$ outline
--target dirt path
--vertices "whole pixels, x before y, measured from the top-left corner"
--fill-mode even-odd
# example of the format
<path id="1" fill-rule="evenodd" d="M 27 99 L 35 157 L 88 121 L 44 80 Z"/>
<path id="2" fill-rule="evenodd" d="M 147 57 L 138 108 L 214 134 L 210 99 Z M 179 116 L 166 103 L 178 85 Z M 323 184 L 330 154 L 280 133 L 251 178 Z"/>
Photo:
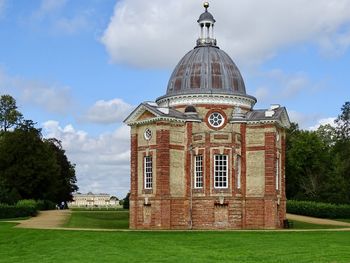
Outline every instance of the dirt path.
<path id="1" fill-rule="evenodd" d="M 16 222 L 20 223 L 15 227 L 24 228 L 29 228 L 48 229 L 57 228 L 62 226 L 70 216 L 71 212 L 70 210 L 51 210 L 47 211 L 42 211 L 35 217 L 26 220 L 16 221 Z"/>
<path id="2" fill-rule="evenodd" d="M 119 231 L 121 230 L 103 229 L 83 229 L 79 228 L 75 229 L 62 227 L 67 220 L 71 214 L 71 210 L 51 210 L 49 211 L 42 211 L 35 217 L 26 220 L 16 221 L 11 221 L 19 224 L 15 227 L 22 228 L 50 229 L 75 230 L 79 230 L 102 231 Z M 347 229 L 337 229 L 339 230 L 350 230 L 350 223 L 346 222 L 342 222 L 328 219 L 323 219 L 311 217 L 297 215 L 291 214 L 287 214 L 287 219 L 292 220 L 301 221 L 309 223 L 325 225 L 331 225 L 342 226 L 347 227 Z M 305 229 L 301 230 L 294 230 L 297 231 L 309 231 Z M 329 229 L 335 231 L 336 229 Z M 325 230 L 324 228 L 320 230 Z M 129 231 L 128 229 L 124 231 Z M 276 231 L 281 231 L 280 229 Z M 291 231 L 290 229 L 286 231 Z"/>
<path id="3" fill-rule="evenodd" d="M 350 223 L 346 222 L 342 222 L 334 220 L 317 218 L 305 216 L 291 214 L 287 214 L 287 218 L 290 220 L 302 221 L 308 223 L 324 225 L 330 225 L 341 226 L 345 226 L 350 227 Z"/>

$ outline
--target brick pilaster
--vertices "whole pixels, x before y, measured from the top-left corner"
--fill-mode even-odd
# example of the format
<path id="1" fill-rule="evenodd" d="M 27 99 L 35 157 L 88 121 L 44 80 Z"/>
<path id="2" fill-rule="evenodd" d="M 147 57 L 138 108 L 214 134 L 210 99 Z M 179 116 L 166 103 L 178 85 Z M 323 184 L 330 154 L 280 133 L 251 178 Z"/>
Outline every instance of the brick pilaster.
<path id="1" fill-rule="evenodd" d="M 131 174 L 130 205 L 130 216 L 129 218 L 130 228 L 136 228 L 137 226 L 137 207 L 138 187 L 138 154 L 137 149 L 138 143 L 137 138 L 137 134 L 133 134 L 132 136 L 131 134 L 131 157 L 130 161 L 131 165 L 131 171 L 130 169 Z"/>

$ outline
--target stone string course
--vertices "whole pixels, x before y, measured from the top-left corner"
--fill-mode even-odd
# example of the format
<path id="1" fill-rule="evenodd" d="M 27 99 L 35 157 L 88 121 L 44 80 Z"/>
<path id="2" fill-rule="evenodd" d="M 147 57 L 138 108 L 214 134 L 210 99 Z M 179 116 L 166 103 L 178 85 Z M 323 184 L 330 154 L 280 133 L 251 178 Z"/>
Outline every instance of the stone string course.
<path id="1" fill-rule="evenodd" d="M 130 229 L 272 229 L 281 228 L 286 217 L 285 180 L 285 134 L 284 130 L 272 124 L 227 123 L 221 130 L 210 129 L 205 122 L 197 123 L 186 122 L 180 125 L 162 121 L 155 123 L 132 126 L 131 133 L 131 185 L 130 208 Z M 227 154 L 229 158 L 228 166 L 229 168 L 228 189 L 214 189 L 213 154 Z M 153 159 L 153 188 L 149 191 L 143 191 L 143 171 L 143 156 L 151 154 Z M 193 161 L 196 154 L 203 154 L 203 189 L 193 189 Z M 241 188 L 237 190 L 236 166 L 235 162 L 237 153 L 241 156 Z M 215 109 L 215 105 L 205 105 L 197 108 L 198 115 L 204 118 L 210 110 Z M 276 191 L 276 159 L 279 155 L 280 161 L 280 188 Z M 151 129 L 153 136 L 149 142 L 143 138 L 143 133 L 146 128 Z M 219 107 L 227 116 L 231 116 L 233 107 Z M 143 114 L 141 118 L 146 118 L 148 114 Z M 277 131 L 280 139 L 277 141 Z"/>

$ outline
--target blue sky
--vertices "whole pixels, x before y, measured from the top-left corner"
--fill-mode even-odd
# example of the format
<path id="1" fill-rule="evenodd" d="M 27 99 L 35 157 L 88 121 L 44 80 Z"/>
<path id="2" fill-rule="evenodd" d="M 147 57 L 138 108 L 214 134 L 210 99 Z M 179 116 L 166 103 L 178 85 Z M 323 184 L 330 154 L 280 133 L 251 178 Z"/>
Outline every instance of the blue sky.
<path id="1" fill-rule="evenodd" d="M 0 0 L 0 94 L 11 94 L 26 118 L 36 121 L 46 137 L 54 136 L 61 140 L 69 158 L 77 165 L 78 184 L 81 192 L 105 192 L 123 197 L 129 189 L 129 130 L 121 122 L 133 108 L 143 101 L 155 99 L 165 93 L 168 80 L 173 68 L 185 53 L 194 47 L 199 31 L 196 21 L 203 10 L 201 0 L 155 0 L 151 1 L 131 0 L 118 1 L 114 0 L 31 0 Z M 238 65 L 244 78 L 248 94 L 256 96 L 258 100 L 256 108 L 266 108 L 274 102 L 287 107 L 292 121 L 297 121 L 302 128 L 309 129 L 325 122 L 329 122 L 339 114 L 342 104 L 350 99 L 350 76 L 349 72 L 350 50 L 350 0 L 297 0 L 293 1 L 257 0 L 212 0 L 209 9 L 217 20 L 215 32 L 219 47 L 228 53 Z"/>

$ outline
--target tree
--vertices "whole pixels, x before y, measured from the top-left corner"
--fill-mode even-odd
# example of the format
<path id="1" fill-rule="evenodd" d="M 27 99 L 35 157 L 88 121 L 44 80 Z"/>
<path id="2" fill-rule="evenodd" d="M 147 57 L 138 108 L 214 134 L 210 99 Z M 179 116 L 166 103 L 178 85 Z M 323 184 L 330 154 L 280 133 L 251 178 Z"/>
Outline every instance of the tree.
<path id="1" fill-rule="evenodd" d="M 335 145 L 334 144 L 336 143 L 337 139 L 337 132 L 336 128 L 332 126 L 329 124 L 319 126 L 319 127 L 316 132 L 317 132 L 318 135 L 325 144 L 330 147 Z"/>
<path id="2" fill-rule="evenodd" d="M 39 199 L 55 201 L 56 191 L 56 186 L 58 182 L 60 168 L 56 161 L 56 158 L 51 149 L 43 142 L 40 130 L 35 128 L 33 121 L 26 121 L 13 131 L 4 133 L 0 141 L 0 180 L 9 193 L 17 194 L 17 199 Z"/>
<path id="3" fill-rule="evenodd" d="M 78 187 L 76 184 L 77 180 L 75 174 L 75 165 L 70 162 L 65 154 L 65 152 L 62 147 L 61 141 L 54 138 L 46 139 L 45 142 L 55 156 L 57 164 L 59 167 L 59 175 L 57 185 L 55 190 L 56 192 L 56 202 L 67 201 L 71 201 L 73 197 L 72 192 L 78 191 Z"/>
<path id="4" fill-rule="evenodd" d="M 316 132 L 299 130 L 297 125 L 294 124 L 288 131 L 287 149 L 286 156 L 286 172 L 287 188 L 286 190 L 288 198 L 310 200 L 320 200 L 322 190 L 327 183 L 328 175 L 332 172 L 332 168 L 331 164 L 332 160 L 329 148 L 325 142 L 323 142 Z"/>
<path id="5" fill-rule="evenodd" d="M 350 202 L 350 102 L 345 102 L 341 109 L 341 113 L 335 121 L 335 127 L 328 125 L 320 126 L 317 132 L 300 130 L 297 124 L 292 124 L 291 128 L 287 131 L 286 156 L 286 190 L 287 198 L 292 199 L 311 200 L 336 203 L 346 203 Z"/>
<path id="6" fill-rule="evenodd" d="M 335 161 L 334 165 L 338 176 L 342 177 L 344 180 L 348 195 L 347 196 L 347 201 L 350 202 L 350 102 L 345 102 L 341 109 L 341 113 L 340 114 L 335 121 L 336 125 L 336 130 L 338 138 L 334 146 L 332 151 Z"/>
<path id="7" fill-rule="evenodd" d="M 0 98 L 0 130 L 6 131 L 10 128 L 20 123 L 23 117 L 21 113 L 17 110 L 16 101 L 12 96 L 8 95 L 2 95 Z"/>
<path id="8" fill-rule="evenodd" d="M 341 109 L 341 113 L 337 118 L 335 121 L 337 128 L 338 137 L 343 140 L 349 140 L 350 138 L 350 102 L 345 102 Z"/>
<path id="9" fill-rule="evenodd" d="M 130 191 L 129 194 L 128 192 L 126 196 L 123 200 L 123 208 L 125 209 L 129 209 L 129 203 L 130 195 Z"/>

